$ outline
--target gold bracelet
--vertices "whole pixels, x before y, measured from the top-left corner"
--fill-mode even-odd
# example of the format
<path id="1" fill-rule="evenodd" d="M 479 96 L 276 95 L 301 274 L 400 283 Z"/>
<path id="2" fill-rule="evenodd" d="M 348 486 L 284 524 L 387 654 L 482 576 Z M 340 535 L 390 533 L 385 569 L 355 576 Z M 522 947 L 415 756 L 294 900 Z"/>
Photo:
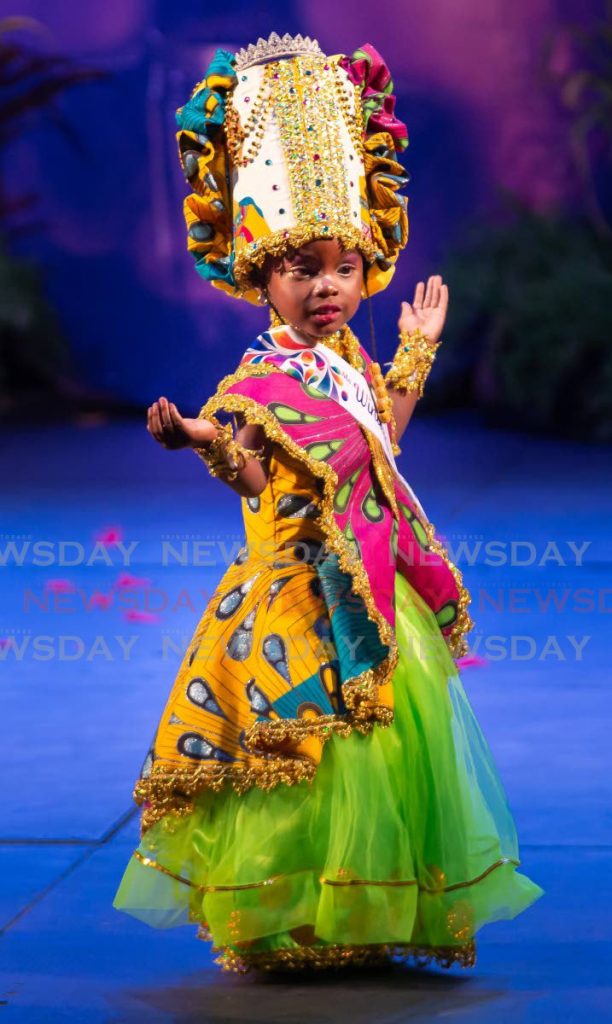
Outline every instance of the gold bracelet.
<path id="1" fill-rule="evenodd" d="M 265 445 L 258 449 L 249 449 L 234 439 L 231 424 L 222 425 L 214 416 L 210 418 L 217 429 L 217 433 L 214 439 L 205 447 L 197 447 L 192 450 L 204 461 L 213 477 L 218 477 L 228 481 L 234 481 L 246 464 L 247 459 L 253 457 L 263 462 L 266 457 Z"/>
<path id="2" fill-rule="evenodd" d="M 400 331 L 400 343 L 391 366 L 385 377 L 385 382 L 388 387 L 401 392 L 417 392 L 419 397 L 423 396 L 425 382 L 428 376 L 441 341 L 433 344 L 418 328 L 411 333 Z"/>

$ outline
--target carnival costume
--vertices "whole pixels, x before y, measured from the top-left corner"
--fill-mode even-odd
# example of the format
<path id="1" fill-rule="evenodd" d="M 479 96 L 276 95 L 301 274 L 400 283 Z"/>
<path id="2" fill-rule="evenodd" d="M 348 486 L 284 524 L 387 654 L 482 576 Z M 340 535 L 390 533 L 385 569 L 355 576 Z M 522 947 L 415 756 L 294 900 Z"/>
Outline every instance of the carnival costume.
<path id="1" fill-rule="evenodd" d="M 142 837 L 126 868 L 113 906 L 161 929 L 197 921 L 199 937 L 212 941 L 220 966 L 233 970 L 360 964 L 405 957 L 468 966 L 475 962 L 475 932 L 486 922 L 515 917 L 544 892 L 521 872 L 514 821 L 493 759 L 462 686 L 455 660 L 467 652 L 470 595 L 418 499 L 397 468 L 393 424 L 380 395 L 380 368 L 347 328 L 312 345 L 294 326 L 277 321 L 247 346 L 236 370 L 222 380 L 199 414 L 219 427 L 219 443 L 196 450 L 214 474 L 223 475 L 223 454 L 231 444 L 231 415 L 262 428 L 271 450 L 267 485 L 259 496 L 241 499 L 247 540 L 205 610 L 182 662 L 133 794 L 142 811 Z M 404 171 L 396 156 L 407 144 L 406 127 L 395 117 L 392 78 L 376 50 L 368 44 L 352 55 L 325 56 L 314 40 L 273 36 L 234 55 L 220 49 L 189 100 L 178 112 L 180 158 L 193 192 L 184 200 L 189 244 L 201 276 L 228 293 L 259 304 L 252 268 L 316 239 L 334 238 L 365 256 L 368 295 L 386 288 L 408 235 Z M 400 345 L 386 382 L 399 390 L 422 390 L 424 375 L 414 361 L 419 339 Z M 225 476 L 253 453 L 236 445 Z"/>

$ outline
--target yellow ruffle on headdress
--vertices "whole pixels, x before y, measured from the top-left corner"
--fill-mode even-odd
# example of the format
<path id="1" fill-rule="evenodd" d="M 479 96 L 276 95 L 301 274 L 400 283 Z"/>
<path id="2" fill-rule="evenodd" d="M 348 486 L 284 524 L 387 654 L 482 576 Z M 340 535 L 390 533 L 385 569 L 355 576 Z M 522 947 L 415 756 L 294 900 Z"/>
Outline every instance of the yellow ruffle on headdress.
<path id="1" fill-rule="evenodd" d="M 194 191 L 184 201 L 189 247 L 200 275 L 228 293 L 258 304 L 260 292 L 249 284 L 250 269 L 263 264 L 267 254 L 277 255 L 316 239 L 339 238 L 346 248 L 359 248 L 368 263 L 367 286 L 370 295 L 385 288 L 392 276 L 397 258 L 408 239 L 407 198 L 398 192 L 409 178 L 396 157 L 409 143 L 405 126 L 395 117 L 392 79 L 378 52 L 369 43 L 350 56 L 325 56 L 315 40 L 273 34 L 235 55 L 218 49 L 203 80 L 196 85 L 189 101 L 177 111 L 179 153 L 186 178 Z"/>

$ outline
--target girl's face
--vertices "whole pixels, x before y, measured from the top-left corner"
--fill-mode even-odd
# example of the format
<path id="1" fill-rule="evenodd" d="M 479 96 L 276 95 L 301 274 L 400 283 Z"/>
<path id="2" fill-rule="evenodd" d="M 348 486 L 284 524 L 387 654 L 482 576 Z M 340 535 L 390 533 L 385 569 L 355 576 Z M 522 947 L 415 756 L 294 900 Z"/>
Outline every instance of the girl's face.
<path id="1" fill-rule="evenodd" d="M 343 251 L 337 239 L 313 241 L 275 263 L 269 276 L 266 291 L 270 302 L 283 319 L 313 341 L 337 331 L 349 321 L 359 307 L 363 285 L 363 261 L 359 250 Z"/>

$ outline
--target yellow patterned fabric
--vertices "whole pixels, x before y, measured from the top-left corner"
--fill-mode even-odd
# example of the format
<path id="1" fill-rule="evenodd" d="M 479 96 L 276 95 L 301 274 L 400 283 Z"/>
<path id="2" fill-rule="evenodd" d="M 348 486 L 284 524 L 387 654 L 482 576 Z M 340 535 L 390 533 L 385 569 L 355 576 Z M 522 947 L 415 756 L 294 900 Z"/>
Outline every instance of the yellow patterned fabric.
<path id="1" fill-rule="evenodd" d="M 312 777 L 320 760 L 325 732 L 349 733 L 351 726 L 337 716 L 343 708 L 335 645 L 331 635 L 328 606 L 323 596 L 316 563 L 326 539 L 317 519 L 320 503 L 317 484 L 301 463 L 274 444 L 270 461 L 268 485 L 259 497 L 242 499 L 246 543 L 226 572 L 198 625 L 178 672 L 134 796 L 138 803 L 145 803 L 142 821 L 143 830 L 169 810 L 178 815 L 192 811 L 192 796 L 204 787 L 219 789 L 227 779 L 240 793 L 255 784 L 263 788 Z M 265 738 L 256 752 L 245 747 L 245 735 L 258 718 L 278 718 L 271 706 L 287 708 L 287 700 L 292 703 L 285 741 L 275 731 L 274 750 L 283 757 L 265 754 Z M 313 718 L 322 724 L 318 734 L 312 731 Z"/>

